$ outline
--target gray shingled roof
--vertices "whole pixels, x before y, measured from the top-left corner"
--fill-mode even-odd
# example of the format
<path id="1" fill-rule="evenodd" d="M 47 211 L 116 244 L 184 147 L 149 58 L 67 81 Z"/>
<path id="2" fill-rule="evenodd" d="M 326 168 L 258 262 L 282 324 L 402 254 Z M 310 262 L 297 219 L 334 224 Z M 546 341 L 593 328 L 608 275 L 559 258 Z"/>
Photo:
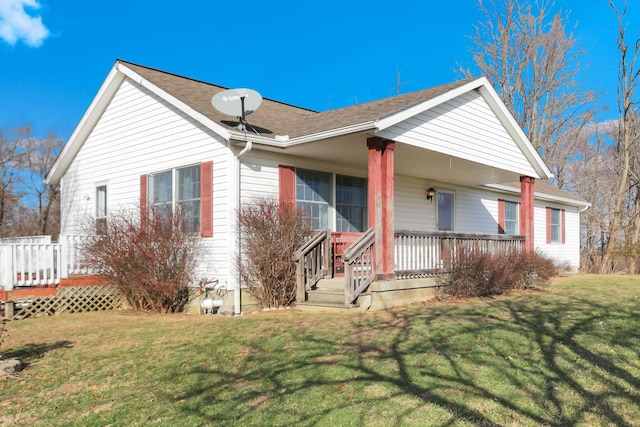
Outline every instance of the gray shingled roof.
<path id="1" fill-rule="evenodd" d="M 264 99 L 259 109 L 247 117 L 247 121 L 259 130 L 263 136 L 272 138 L 278 135 L 287 135 L 293 137 L 308 135 L 373 121 L 387 117 L 455 89 L 475 79 L 467 79 L 427 89 L 329 111 L 319 112 L 268 99 Z M 235 119 L 219 112 L 210 104 L 213 95 L 227 88 L 131 63 L 119 60 L 117 61 L 136 72 L 144 78 L 213 121 L 233 130 L 235 126 Z M 580 198 L 557 188 L 545 181 L 537 180 L 535 186 L 536 192 L 578 201 L 582 201 Z M 521 183 L 513 182 L 502 184 L 519 190 Z"/>
<path id="2" fill-rule="evenodd" d="M 275 135 L 288 135 L 292 137 L 308 135 L 381 119 L 392 115 L 466 84 L 473 79 L 468 79 L 427 89 L 325 112 L 317 112 L 264 98 L 261 108 L 247 117 L 247 121 L 254 126 L 266 137 L 275 137 Z M 211 104 L 211 97 L 226 88 L 127 62 L 117 60 L 160 88 L 210 119 L 233 130 L 234 119 L 215 110 Z"/>
<path id="3" fill-rule="evenodd" d="M 536 180 L 534 186 L 534 191 L 540 193 L 551 196 L 559 197 L 584 203 L 584 200 L 578 196 L 567 192 L 556 187 L 545 180 Z M 502 183 L 502 185 L 513 188 L 519 191 L 520 189 L 520 182 L 508 182 L 506 183 Z"/>

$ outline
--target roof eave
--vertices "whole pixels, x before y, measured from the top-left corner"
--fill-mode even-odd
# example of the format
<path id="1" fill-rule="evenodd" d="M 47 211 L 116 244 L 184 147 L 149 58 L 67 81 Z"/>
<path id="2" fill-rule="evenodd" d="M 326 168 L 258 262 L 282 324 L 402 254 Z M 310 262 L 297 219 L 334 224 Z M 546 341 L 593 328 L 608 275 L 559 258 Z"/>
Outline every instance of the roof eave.
<path id="1" fill-rule="evenodd" d="M 231 132 L 220 125 L 144 78 L 120 61 L 116 62 L 98 92 L 64 147 L 58 158 L 45 178 L 46 184 L 58 184 L 93 128 L 104 111 L 122 82 L 127 78 L 144 87 L 186 114 L 190 116 L 226 140 L 230 140 Z"/>
<path id="2" fill-rule="evenodd" d="M 351 134 L 377 130 L 374 120 L 325 131 L 291 138 L 285 141 L 278 141 L 274 138 L 270 138 L 243 132 L 231 131 L 231 140 L 245 141 L 250 140 L 254 143 L 268 145 L 284 149 L 302 144 L 318 141 Z"/>
<path id="3" fill-rule="evenodd" d="M 592 206 L 592 204 L 588 202 L 549 194 L 543 192 L 535 191 L 534 187 L 534 198 L 539 200 L 543 200 L 552 201 L 568 205 L 584 208 L 588 208 Z M 521 190 L 518 188 L 501 184 L 485 184 L 484 187 L 505 192 L 516 194 L 520 194 Z"/>
<path id="4" fill-rule="evenodd" d="M 501 99 L 486 77 L 482 76 L 446 92 L 408 108 L 375 121 L 378 131 L 386 129 L 423 112 L 473 90 L 477 90 L 487 102 L 519 147 L 537 174 L 536 179 L 549 179 L 554 176 L 537 151 L 522 130 L 515 119 Z"/>
<path id="5" fill-rule="evenodd" d="M 439 95 L 397 112 L 377 120 L 376 125 L 379 131 L 386 129 L 441 104 L 479 87 L 483 85 L 483 78 L 486 82 L 486 78 L 483 77 L 473 80 Z"/>
<path id="6" fill-rule="evenodd" d="M 512 136 L 533 168 L 538 174 L 537 179 L 551 179 L 553 174 L 524 132 L 486 77 L 481 77 L 482 84 L 477 88 L 483 97 L 492 108 L 507 130 Z"/>

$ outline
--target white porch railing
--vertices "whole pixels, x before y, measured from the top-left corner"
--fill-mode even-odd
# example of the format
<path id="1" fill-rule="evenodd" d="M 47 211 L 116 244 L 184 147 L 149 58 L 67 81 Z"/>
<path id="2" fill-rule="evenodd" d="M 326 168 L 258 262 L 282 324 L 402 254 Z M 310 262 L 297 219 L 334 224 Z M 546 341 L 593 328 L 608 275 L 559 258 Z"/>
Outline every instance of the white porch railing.
<path id="1" fill-rule="evenodd" d="M 395 231 L 395 272 L 398 277 L 413 277 L 437 275 L 447 272 L 456 259 L 456 255 L 463 250 L 477 253 L 492 254 L 509 253 L 513 251 L 522 251 L 525 237 L 517 235 L 494 234 L 461 233 L 434 231 L 429 232 L 409 231 Z"/>
<path id="2" fill-rule="evenodd" d="M 45 287 L 54 286 L 60 283 L 60 279 L 66 278 L 71 274 L 90 274 L 92 271 L 81 264 L 80 249 L 85 236 L 60 236 L 59 242 L 52 243 L 49 236 L 35 236 L 26 238 L 4 239 L 0 241 L 0 287 L 6 291 L 11 290 L 18 286 L 23 287 Z"/>

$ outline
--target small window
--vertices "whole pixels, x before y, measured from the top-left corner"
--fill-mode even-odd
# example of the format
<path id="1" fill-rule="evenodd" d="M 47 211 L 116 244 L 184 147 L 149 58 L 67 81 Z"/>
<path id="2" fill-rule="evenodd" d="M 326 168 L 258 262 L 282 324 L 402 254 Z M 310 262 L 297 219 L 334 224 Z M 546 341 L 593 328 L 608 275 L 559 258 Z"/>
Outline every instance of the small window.
<path id="1" fill-rule="evenodd" d="M 96 186 L 96 218 L 103 218 L 107 216 L 107 185 Z"/>
<path id="2" fill-rule="evenodd" d="M 519 234 L 518 214 L 519 208 L 519 204 L 514 202 L 505 201 L 505 214 L 504 223 L 505 233 L 509 235 L 515 235 Z"/>
<path id="3" fill-rule="evenodd" d="M 554 243 L 562 243 L 562 222 L 561 211 L 560 209 L 550 208 L 550 241 Z"/>
<path id="4" fill-rule="evenodd" d="M 99 234 L 103 234 L 106 232 L 107 210 L 107 185 L 96 186 L 96 208 L 95 212 L 96 222 L 96 232 Z"/>

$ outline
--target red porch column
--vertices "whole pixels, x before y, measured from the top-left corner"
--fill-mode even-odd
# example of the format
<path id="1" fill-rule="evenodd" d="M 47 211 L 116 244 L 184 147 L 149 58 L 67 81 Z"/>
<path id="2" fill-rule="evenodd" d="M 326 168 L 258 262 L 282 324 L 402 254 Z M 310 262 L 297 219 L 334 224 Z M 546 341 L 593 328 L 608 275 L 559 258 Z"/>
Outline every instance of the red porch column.
<path id="1" fill-rule="evenodd" d="M 394 259 L 394 154 L 395 142 L 375 137 L 367 139 L 368 153 L 368 189 L 369 223 L 375 233 L 375 252 L 374 267 L 377 280 L 395 280 Z"/>
<path id="2" fill-rule="evenodd" d="M 520 234 L 526 236 L 524 247 L 525 252 L 534 252 L 534 191 L 535 179 L 531 177 L 523 176 L 520 178 L 521 186 L 520 222 Z"/>

